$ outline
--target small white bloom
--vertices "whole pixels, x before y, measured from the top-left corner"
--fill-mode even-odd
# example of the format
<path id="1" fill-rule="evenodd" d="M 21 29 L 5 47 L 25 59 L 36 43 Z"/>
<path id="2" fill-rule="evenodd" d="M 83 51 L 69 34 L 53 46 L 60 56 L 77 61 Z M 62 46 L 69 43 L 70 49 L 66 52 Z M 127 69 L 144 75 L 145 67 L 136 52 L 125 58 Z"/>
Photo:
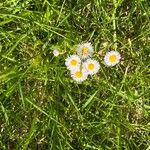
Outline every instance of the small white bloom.
<path id="1" fill-rule="evenodd" d="M 83 63 L 83 67 L 87 70 L 88 74 L 92 75 L 97 73 L 99 71 L 100 67 L 100 66 L 99 62 L 93 59 L 88 59 Z"/>
<path id="2" fill-rule="evenodd" d="M 81 61 L 78 55 L 73 55 L 69 56 L 65 61 L 65 64 L 69 70 L 73 70 L 79 68 L 80 68 Z"/>
<path id="3" fill-rule="evenodd" d="M 56 49 L 53 50 L 53 54 L 55 57 L 59 56 L 60 52 L 59 54 L 59 51 Z"/>
<path id="4" fill-rule="evenodd" d="M 71 76 L 75 81 L 80 82 L 85 81 L 87 79 L 88 75 L 85 69 L 81 68 L 83 69 L 79 68 L 77 69 L 75 69 L 71 71 Z"/>
<path id="5" fill-rule="evenodd" d="M 106 54 L 104 58 L 105 64 L 108 66 L 114 66 L 120 62 L 121 56 L 119 52 L 117 51 L 111 51 L 107 53 Z"/>
<path id="6" fill-rule="evenodd" d="M 86 59 L 92 55 L 94 51 L 92 46 L 91 43 L 86 42 L 88 43 L 79 44 L 77 47 L 77 53 L 82 59 Z"/>

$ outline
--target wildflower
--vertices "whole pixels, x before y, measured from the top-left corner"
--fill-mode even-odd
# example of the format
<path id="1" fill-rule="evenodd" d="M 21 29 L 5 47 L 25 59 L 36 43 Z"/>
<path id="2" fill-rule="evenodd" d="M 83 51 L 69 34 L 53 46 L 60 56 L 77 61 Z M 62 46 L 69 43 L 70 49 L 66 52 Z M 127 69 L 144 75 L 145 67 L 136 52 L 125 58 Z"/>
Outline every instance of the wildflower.
<path id="1" fill-rule="evenodd" d="M 111 51 L 107 53 L 104 58 L 105 64 L 108 66 L 114 66 L 120 62 L 121 56 L 119 52 L 117 51 Z"/>
<path id="2" fill-rule="evenodd" d="M 72 55 L 70 56 L 66 59 L 65 64 L 69 70 L 73 70 L 79 68 L 80 68 L 81 61 L 78 55 Z"/>
<path id="3" fill-rule="evenodd" d="M 92 75 L 97 73 L 100 67 L 99 62 L 93 59 L 87 59 L 83 64 L 84 68 L 87 70 L 88 74 Z"/>
<path id="4" fill-rule="evenodd" d="M 93 48 L 91 44 L 92 43 L 82 43 L 84 44 L 79 44 L 77 48 L 77 54 L 83 59 L 85 59 L 89 57 L 93 54 Z"/>
<path id="5" fill-rule="evenodd" d="M 81 68 L 83 69 L 79 68 L 77 69 L 76 69 L 72 71 L 71 72 L 71 76 L 75 81 L 80 82 L 81 82 L 87 79 L 88 75 L 85 69 Z"/>
<path id="6" fill-rule="evenodd" d="M 56 49 L 53 50 L 53 54 L 55 57 L 59 56 L 60 52 L 59 54 L 59 51 Z"/>

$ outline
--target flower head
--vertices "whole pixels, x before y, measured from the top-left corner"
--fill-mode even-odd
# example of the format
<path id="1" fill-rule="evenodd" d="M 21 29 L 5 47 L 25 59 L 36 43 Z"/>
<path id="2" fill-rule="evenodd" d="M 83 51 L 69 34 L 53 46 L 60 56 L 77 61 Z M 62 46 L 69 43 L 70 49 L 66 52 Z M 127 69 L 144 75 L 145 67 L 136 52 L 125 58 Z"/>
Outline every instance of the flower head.
<path id="1" fill-rule="evenodd" d="M 69 70 L 72 70 L 80 68 L 81 61 L 78 55 L 73 55 L 69 56 L 65 61 L 65 64 Z"/>
<path id="2" fill-rule="evenodd" d="M 104 58 L 105 64 L 108 66 L 114 66 L 120 62 L 121 56 L 119 52 L 117 51 L 111 51 L 107 53 L 106 54 Z"/>
<path id="3" fill-rule="evenodd" d="M 82 43 L 84 44 L 79 44 L 77 48 L 77 54 L 81 57 L 79 58 L 86 59 L 92 55 L 93 53 L 93 48 L 91 44 L 92 43 Z"/>
<path id="4" fill-rule="evenodd" d="M 87 79 L 88 75 L 85 69 L 81 68 L 83 69 L 77 68 L 79 69 L 76 69 L 72 71 L 71 72 L 71 76 L 75 81 L 80 82 L 81 82 Z"/>
<path id="5" fill-rule="evenodd" d="M 88 59 L 83 63 L 83 67 L 87 70 L 88 74 L 92 75 L 97 73 L 100 67 L 99 62 L 95 61 L 97 60 L 92 59 Z"/>
<path id="6" fill-rule="evenodd" d="M 55 57 L 59 56 L 60 52 L 59 54 L 59 51 L 56 49 L 53 50 L 53 54 Z"/>

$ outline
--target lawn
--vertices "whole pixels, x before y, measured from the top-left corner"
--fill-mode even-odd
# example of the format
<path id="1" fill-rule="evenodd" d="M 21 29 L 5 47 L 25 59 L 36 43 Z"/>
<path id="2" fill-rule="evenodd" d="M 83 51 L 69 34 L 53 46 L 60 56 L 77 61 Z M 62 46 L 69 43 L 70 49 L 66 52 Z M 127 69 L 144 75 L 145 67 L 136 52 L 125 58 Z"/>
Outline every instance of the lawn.
<path id="1" fill-rule="evenodd" d="M 0 0 L 0 150 L 150 150 L 150 49 L 150 0 Z M 81 82 L 75 81 L 72 77 L 66 65 L 66 61 L 69 56 L 77 54 L 78 47 L 85 43 L 89 43 L 93 48 L 93 53 L 92 58 L 98 63 L 100 67 L 96 74 L 88 75 L 88 78 Z M 109 51 L 116 51 L 122 56 L 117 64 L 109 67 L 103 59 Z"/>

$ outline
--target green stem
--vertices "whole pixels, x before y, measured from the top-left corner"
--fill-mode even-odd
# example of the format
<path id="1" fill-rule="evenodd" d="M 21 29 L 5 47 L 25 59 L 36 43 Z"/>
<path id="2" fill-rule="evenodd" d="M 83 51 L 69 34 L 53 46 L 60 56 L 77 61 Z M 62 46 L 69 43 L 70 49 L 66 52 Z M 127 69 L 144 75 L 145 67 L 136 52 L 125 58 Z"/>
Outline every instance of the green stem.
<path id="1" fill-rule="evenodd" d="M 114 6 L 115 7 L 112 15 L 113 23 L 113 33 L 114 31 L 113 36 L 114 48 L 116 51 L 117 46 L 117 42 L 116 44 L 117 40 L 116 27 L 116 11 L 117 5 L 116 0 L 113 0 Z"/>

